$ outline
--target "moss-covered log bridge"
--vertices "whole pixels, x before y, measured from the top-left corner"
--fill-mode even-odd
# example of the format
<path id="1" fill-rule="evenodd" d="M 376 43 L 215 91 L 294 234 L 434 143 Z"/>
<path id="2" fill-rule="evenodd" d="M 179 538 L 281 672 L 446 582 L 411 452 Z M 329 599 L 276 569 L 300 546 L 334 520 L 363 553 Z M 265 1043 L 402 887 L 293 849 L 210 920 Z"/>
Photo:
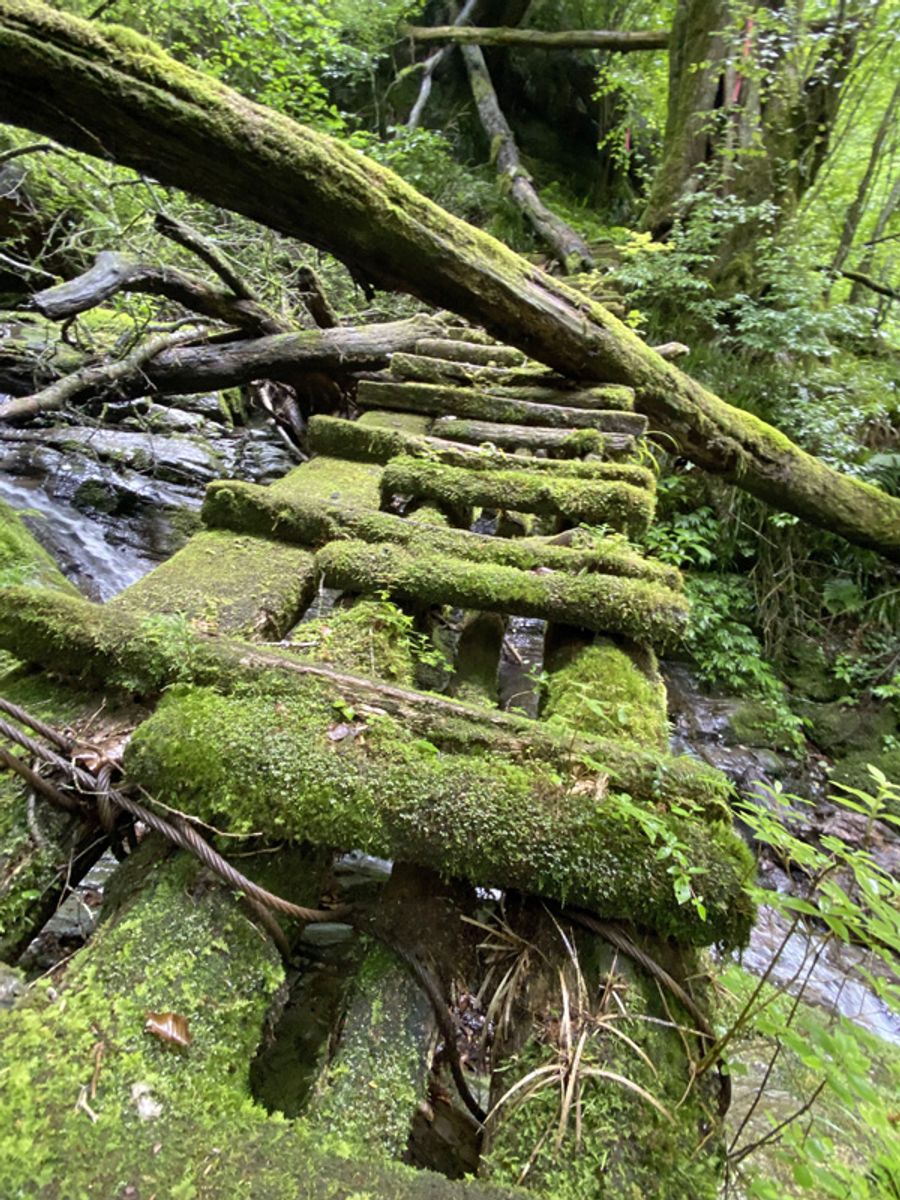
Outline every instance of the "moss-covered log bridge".
<path id="1" fill-rule="evenodd" d="M 225 480 L 208 488 L 203 530 L 165 564 L 102 607 L 76 596 L 10 512 L 4 524 L 0 646 L 15 658 L 0 686 L 3 697 L 77 729 L 104 698 L 104 729 L 126 727 L 125 781 L 174 810 L 254 847 L 245 872 L 294 902 L 316 904 L 333 850 L 364 850 L 397 863 L 381 898 L 356 913 L 365 936 L 342 1032 L 300 1117 L 285 1122 L 253 1100 L 247 1073 L 267 1015 L 277 1008 L 285 971 L 269 932 L 189 857 L 168 857 L 151 836 L 119 869 L 108 892 L 105 924 L 52 988 L 37 984 L 0 1023 L 4 1053 L 0 1163 L 9 1197 L 194 1195 L 204 1197 L 513 1196 L 521 1183 L 539 1196 L 714 1195 L 719 1167 L 720 1081 L 691 1073 L 709 1048 L 707 1004 L 694 959 L 699 946 L 742 942 L 752 917 L 744 887 L 753 865 L 729 822 L 725 779 L 698 763 L 667 754 L 665 703 L 653 651 L 679 637 L 687 613 L 677 571 L 636 554 L 620 534 L 641 535 L 654 516 L 654 476 L 633 460 L 645 424 L 627 387 L 543 390 L 539 403 L 484 372 L 515 369 L 510 351 L 459 325 L 358 387 L 359 420 L 317 416 L 310 423 L 311 460 L 268 488 Z M 475 887 L 505 892 L 509 1023 L 491 1014 L 492 1042 L 480 1069 L 482 1104 L 495 1110 L 482 1130 L 442 1085 L 428 1103 L 464 1128 L 483 1182 L 458 1183 L 396 1161 L 423 1139 L 410 1131 L 428 1092 L 437 1000 L 443 1038 L 454 1037 L 449 997 L 475 993 L 490 967 L 476 948 Z M 48 901 L 89 862 L 98 831 L 71 814 L 30 810 L 16 774 L 3 780 L 2 956 L 11 959 L 46 918 Z M 510 614 L 545 619 L 548 683 L 539 721 L 497 708 L 497 674 Z M 448 604 L 463 611 L 448 693 L 421 691 L 422 653 Z M 606 936 L 581 932 L 576 964 L 545 905 L 574 906 L 605 921 Z M 194 1041 L 182 1051 L 143 1032 L 148 1012 L 187 1017 Z M 473 443 L 472 425 L 501 414 L 510 452 Z M 470 532 L 479 510 L 519 537 Z M 344 598 L 327 616 L 314 616 L 323 582 Z M 532 452 L 534 433 L 558 433 L 550 448 Z M 561 1085 L 580 1116 L 561 1120 Z M 414 1148 L 414 1162 L 441 1161 Z"/>
<path id="2" fill-rule="evenodd" d="M 664 421 L 695 460 L 885 553 L 900 553 L 895 500 L 834 473 L 660 361 L 604 311 L 431 205 L 377 166 L 184 70 L 128 31 L 99 29 L 39 6 L 0 0 L 0 115 L 141 168 L 334 250 L 375 281 L 435 300 L 492 331 L 458 324 L 428 329 L 357 390 L 359 420 L 317 415 L 309 425 L 311 460 L 268 488 L 220 481 L 207 492 L 203 530 L 164 565 L 102 607 L 78 597 L 12 513 L 4 513 L 0 543 L 0 648 L 7 657 L 0 695 L 77 732 L 87 761 L 100 761 L 125 739 L 124 783 L 174 819 L 200 822 L 249 876 L 296 903 L 315 906 L 331 890 L 334 851 L 360 850 L 395 861 L 389 883 L 354 911 L 359 950 L 352 984 L 299 1116 L 268 1113 L 250 1087 L 250 1063 L 285 997 L 284 939 L 200 866 L 147 837 L 112 877 L 100 930 L 56 978 L 36 984 L 0 1021 L 0 1179 L 9 1198 L 131 1197 L 264 1198 L 657 1196 L 672 1200 L 716 1196 L 722 1160 L 722 1085 L 708 1064 L 710 1016 L 699 950 L 740 945 L 749 931 L 751 856 L 731 828 L 724 777 L 666 750 L 665 697 L 653 654 L 680 636 L 687 614 L 678 573 L 628 548 L 654 518 L 654 479 L 634 454 L 649 421 Z M 105 843 L 83 813 L 47 809 L 9 772 L 0 777 L 0 959 L 12 961 Z M 499 709 L 496 680 L 511 617 L 545 620 L 545 690 L 538 719 Z M 487 1122 L 474 1124 L 441 1065 L 461 1053 Z M 183 1047 L 144 1031 L 149 1013 L 153 1029 L 187 1019 L 193 1039 Z M 434 646 L 443 641 L 454 659 L 440 692 Z M 323 584 L 341 594 L 336 608 L 316 616 Z M 503 910 L 478 908 L 484 888 L 503 893 Z M 448 605 L 461 613 L 452 647 L 443 632 Z M 472 532 L 477 513 L 495 513 L 494 533 Z M 465 1021 L 480 1012 L 482 1040 Z M 580 911 L 595 930 L 575 932 Z"/>

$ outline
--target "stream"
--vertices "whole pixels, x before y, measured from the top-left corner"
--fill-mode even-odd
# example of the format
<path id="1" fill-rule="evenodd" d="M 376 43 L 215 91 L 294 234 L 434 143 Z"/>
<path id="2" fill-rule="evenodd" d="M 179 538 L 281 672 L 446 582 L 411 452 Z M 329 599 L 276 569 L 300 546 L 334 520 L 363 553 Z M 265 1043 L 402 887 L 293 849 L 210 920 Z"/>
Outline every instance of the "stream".
<path id="1" fill-rule="evenodd" d="M 214 396 L 182 397 L 180 409 L 126 406 L 111 429 L 70 426 L 0 433 L 0 500 L 23 512 L 31 530 L 85 595 L 102 602 L 134 582 L 178 548 L 195 528 L 206 482 L 223 476 L 268 484 L 295 465 L 272 428 L 262 423 L 234 429 L 225 421 Z M 697 756 L 720 768 L 745 792 L 774 781 L 814 802 L 811 813 L 802 813 L 812 839 L 834 829 L 846 837 L 846 818 L 825 800 L 827 777 L 820 758 L 801 765 L 769 750 L 739 744 L 731 734 L 730 723 L 737 702 L 732 697 L 709 695 L 684 663 L 664 664 L 673 730 L 672 750 Z M 791 990 L 802 985 L 804 1000 L 843 1015 L 890 1042 L 900 1043 L 900 1019 L 888 1009 L 856 970 L 868 964 L 862 951 L 798 932 L 785 939 L 785 920 L 772 907 L 763 906 L 741 961 L 746 970 L 761 975 L 782 948 L 771 980 Z M 536 716 L 539 692 L 535 681 L 542 667 L 543 622 L 516 618 L 510 621 L 501 661 L 499 684 L 502 703 Z M 91 920 L 79 889 L 51 922 L 50 936 L 83 939 Z M 884 826 L 875 856 L 887 870 L 900 871 L 899 842 Z M 764 887 L 783 891 L 793 888 L 793 880 L 763 856 L 760 874 Z M 92 911 L 102 881 L 91 876 L 83 884 Z M 322 595 L 316 603 L 325 608 L 333 597 Z"/>

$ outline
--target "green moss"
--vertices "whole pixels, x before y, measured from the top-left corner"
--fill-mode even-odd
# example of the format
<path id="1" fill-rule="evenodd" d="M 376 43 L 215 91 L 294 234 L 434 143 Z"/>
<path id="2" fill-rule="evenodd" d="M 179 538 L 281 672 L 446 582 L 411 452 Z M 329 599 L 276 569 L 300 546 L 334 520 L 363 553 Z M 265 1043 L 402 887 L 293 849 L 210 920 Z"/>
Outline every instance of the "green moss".
<path id="1" fill-rule="evenodd" d="M 317 500 L 338 503 L 344 502 L 366 507 L 377 508 L 379 504 L 379 484 L 381 473 L 378 467 L 322 454 L 292 471 L 271 486 L 271 495 L 279 500 L 289 502 L 294 499 Z"/>
<path id="2" fill-rule="evenodd" d="M 456 506 L 514 510 L 554 516 L 569 524 L 605 525 L 639 539 L 648 529 L 654 513 L 654 497 L 645 487 L 619 481 L 559 477 L 551 474 L 517 470 L 473 471 L 463 467 L 455 467 L 402 455 L 390 461 L 384 469 L 381 482 L 382 496 L 405 495 L 422 497 Z"/>
<path id="3" fill-rule="evenodd" d="M 429 553 L 412 554 L 398 546 L 347 541 L 331 543 L 317 554 L 316 562 L 331 585 L 362 593 L 384 590 L 401 599 L 542 618 L 600 632 L 615 632 L 641 644 L 660 645 L 671 642 L 681 634 L 688 614 L 683 595 L 647 581 L 596 575 L 573 576 L 559 572 L 537 574 L 510 567 L 486 565 Z"/>
<path id="4" fill-rule="evenodd" d="M 77 590 L 64 577 L 52 558 L 27 529 L 19 514 L 9 506 L 0 501 L 0 586 L 23 584 L 52 588 L 77 595 Z"/>
<path id="5" fill-rule="evenodd" d="M 615 794 L 602 795 L 590 781 L 581 787 L 541 765 L 516 763 L 496 756 L 448 755 L 393 718 L 367 719 L 365 736 L 330 738 L 329 733 L 339 718 L 326 692 L 310 681 L 271 697 L 241 690 L 228 698 L 204 689 L 170 691 L 152 717 L 135 732 L 127 754 L 129 777 L 169 803 L 241 833 L 264 827 L 276 835 L 304 839 L 314 844 L 355 848 L 465 878 L 477 885 L 515 888 L 581 904 L 605 916 L 627 919 L 687 942 L 740 942 L 745 938 L 752 909 L 741 888 L 753 869 L 748 851 L 730 829 L 677 818 L 660 818 L 690 845 L 694 864 L 700 868 L 708 919 L 702 922 L 692 907 L 675 905 L 667 866 L 649 852 L 647 837 Z"/>
<path id="6" fill-rule="evenodd" d="M 594 571 L 623 577 L 648 579 L 679 591 L 682 586 L 681 574 L 673 567 L 641 556 L 620 539 L 598 537 L 581 530 L 571 535 L 571 545 L 558 545 L 538 538 L 513 540 L 459 531 L 441 531 L 414 518 L 405 519 L 347 504 L 333 504 L 299 498 L 284 499 L 270 489 L 235 481 L 218 481 L 208 486 L 202 515 L 208 526 L 258 534 L 300 544 L 320 547 L 331 541 L 350 536 L 369 542 L 395 542 L 416 551 L 439 552 L 466 559 L 529 570 L 540 567 L 569 572 Z"/>
<path id="7" fill-rule="evenodd" d="M 280 542 L 215 530 L 196 534 L 181 551 L 109 602 L 110 610 L 135 614 L 178 614 L 200 632 L 226 632 L 277 640 L 297 621 L 314 596 L 317 579 L 313 556 L 308 552 Z"/>
<path id="8" fill-rule="evenodd" d="M 412 686 L 415 672 L 410 643 L 411 621 L 394 605 L 384 600 L 360 600 L 350 608 L 336 609 L 320 620 L 304 622 L 296 631 L 294 637 L 305 649 L 298 657 L 327 664 L 340 670 L 350 671 L 404 686 Z"/>
<path id="9" fill-rule="evenodd" d="M 314 1092 L 305 1122 L 308 1128 L 342 1136 L 374 1153 L 400 1158 L 407 1146 L 414 1109 L 424 1095 L 432 1043 L 433 1017 L 430 1003 L 404 963 L 381 945 L 370 944 L 357 972 L 337 1054 L 328 1065 Z"/>
<path id="10" fill-rule="evenodd" d="M 608 640 L 598 639 L 590 645 L 579 649 L 568 663 L 550 674 L 542 716 L 562 719 L 583 734 L 610 738 L 621 737 L 640 745 L 664 750 L 668 741 L 668 728 L 665 687 L 657 674 L 653 679 L 637 665 L 631 656 Z"/>
<path id="11" fill-rule="evenodd" d="M 209 882 L 195 860 L 180 856 L 162 863 L 153 860 L 152 838 L 127 865 L 117 891 L 127 902 L 71 964 L 62 985 L 40 983 L 10 1012 L 0 1012 L 0 1149 L 4 1196 L 12 1200 L 106 1200 L 139 1186 L 143 1194 L 182 1200 L 218 1200 L 251 1194 L 260 1200 L 345 1200 L 354 1195 L 439 1200 L 511 1197 L 510 1190 L 455 1184 L 390 1163 L 359 1145 L 351 1118 L 335 1135 L 268 1115 L 250 1098 L 247 1067 L 260 1038 L 266 1010 L 284 976 L 275 951 L 227 890 Z M 175 1013 L 187 1019 L 193 1040 L 188 1048 L 178 1048 L 144 1032 L 148 1012 Z"/>
<path id="12" fill-rule="evenodd" d="M 254 645 L 220 638 L 198 638 L 183 619 L 166 615 L 139 620 L 78 598 L 24 588 L 0 590 L 0 647 L 15 645 L 24 658 L 50 665 L 56 671 L 97 684 L 107 692 L 122 687 L 148 696 L 180 680 L 214 685 L 222 691 L 261 686 L 263 681 L 286 692 L 306 689 L 309 677 L 296 671 L 299 664 L 292 652 L 268 648 L 263 656 Z M 587 754 L 615 788 L 666 805 L 684 800 L 692 805 L 700 818 L 711 822 L 727 818 L 730 787 L 725 776 L 694 759 L 660 754 L 610 739 L 575 740 L 567 729 L 562 734 L 543 724 L 508 714 L 488 720 L 482 711 L 443 701 L 436 711 L 428 694 L 408 693 L 401 707 L 410 732 L 449 748 L 494 754 L 539 754 L 553 769 L 576 770 Z M 361 699 L 378 707 L 385 697 L 360 678 L 347 680 L 319 678 L 325 696 L 342 710 Z"/>

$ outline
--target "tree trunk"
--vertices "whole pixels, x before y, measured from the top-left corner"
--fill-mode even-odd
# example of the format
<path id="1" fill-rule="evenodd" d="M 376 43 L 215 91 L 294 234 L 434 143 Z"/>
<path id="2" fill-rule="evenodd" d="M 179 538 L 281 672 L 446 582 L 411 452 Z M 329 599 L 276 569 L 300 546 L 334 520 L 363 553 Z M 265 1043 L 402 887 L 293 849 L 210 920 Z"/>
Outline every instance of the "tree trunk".
<path id="1" fill-rule="evenodd" d="M 478 45 L 464 44 L 462 48 L 471 88 L 483 129 L 489 140 L 491 161 L 495 164 L 501 185 L 542 242 L 548 246 L 567 274 L 593 269 L 594 263 L 589 247 L 578 234 L 542 202 L 529 175 L 522 165 L 518 149 L 511 129 L 500 107 L 482 51 Z"/>
<path id="2" fill-rule="evenodd" d="M 39 4 L 0 0 L 0 114 L 5 120 L 53 136 L 89 153 L 102 154 L 331 251 L 381 287 L 408 291 L 484 325 L 501 340 L 579 380 L 622 383 L 636 388 L 636 406 L 675 441 L 681 455 L 774 505 L 893 558 L 900 559 L 900 500 L 820 463 L 766 423 L 732 407 L 663 360 L 607 311 L 524 261 L 490 237 L 448 215 L 383 168 L 349 148 L 249 102 L 218 83 L 176 64 L 149 42 L 105 30 Z"/>
<path id="3" fill-rule="evenodd" d="M 864 173 L 858 185 L 856 193 L 847 209 L 838 246 L 831 264 L 831 271 L 836 272 L 841 271 L 852 249 L 858 228 L 863 215 L 873 181 L 876 175 L 886 139 L 895 121 L 895 115 L 900 99 L 900 82 L 898 80 L 875 134 Z"/>

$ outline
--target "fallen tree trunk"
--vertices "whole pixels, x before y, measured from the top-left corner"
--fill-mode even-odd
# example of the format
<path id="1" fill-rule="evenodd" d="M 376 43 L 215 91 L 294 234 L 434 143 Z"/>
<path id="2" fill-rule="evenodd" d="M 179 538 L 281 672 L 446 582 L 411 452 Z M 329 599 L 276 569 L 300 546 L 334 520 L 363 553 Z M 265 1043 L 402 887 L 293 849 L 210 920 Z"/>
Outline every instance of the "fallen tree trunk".
<path id="1" fill-rule="evenodd" d="M 262 378 L 292 382 L 299 372 L 314 371 L 327 372 L 372 369 L 385 365 L 394 351 L 411 349 L 423 333 L 439 328 L 432 318 L 421 316 L 409 320 L 362 327 L 299 331 L 246 340 L 196 345 L 171 345 L 172 341 L 191 335 L 161 335 L 137 346 L 125 359 L 102 365 L 89 365 L 61 378 L 41 392 L 9 401 L 0 411 L 0 421 L 12 424 L 29 420 L 40 412 L 55 409 L 84 392 L 95 394 L 112 390 L 120 399 L 155 394 L 174 395 L 234 386 Z"/>
<path id="2" fill-rule="evenodd" d="M 679 453 L 767 502 L 900 561 L 900 499 L 828 467 L 761 420 L 731 406 L 662 359 L 605 309 L 520 258 L 494 239 L 444 212 L 387 170 L 353 150 L 244 99 L 217 81 L 195 74 L 134 34 L 96 26 L 45 6 L 21 0 L 0 0 L 0 115 L 5 120 L 57 138 L 88 153 L 104 155 L 330 251 L 378 286 L 409 292 L 485 325 L 497 338 L 579 380 L 623 383 L 636 388 L 636 406 L 677 443 Z"/>
<path id="3" fill-rule="evenodd" d="M 596 49 L 608 51 L 625 52 L 669 49 L 669 34 L 667 30 L 653 31 L 585 30 L 553 31 L 500 27 L 452 26 L 417 26 L 405 25 L 400 32 L 416 41 L 440 41 L 461 45 L 514 46 L 526 48 L 553 49 Z"/>
<path id="4" fill-rule="evenodd" d="M 593 269 L 594 261 L 586 242 L 564 221 L 549 209 L 540 198 L 527 171 L 523 167 L 512 131 L 501 108 L 481 49 L 476 45 L 462 45 L 462 51 L 472 92 L 482 126 L 490 144 L 491 160 L 495 164 L 502 188 L 532 227 L 540 240 L 548 246 L 567 274 Z"/>

